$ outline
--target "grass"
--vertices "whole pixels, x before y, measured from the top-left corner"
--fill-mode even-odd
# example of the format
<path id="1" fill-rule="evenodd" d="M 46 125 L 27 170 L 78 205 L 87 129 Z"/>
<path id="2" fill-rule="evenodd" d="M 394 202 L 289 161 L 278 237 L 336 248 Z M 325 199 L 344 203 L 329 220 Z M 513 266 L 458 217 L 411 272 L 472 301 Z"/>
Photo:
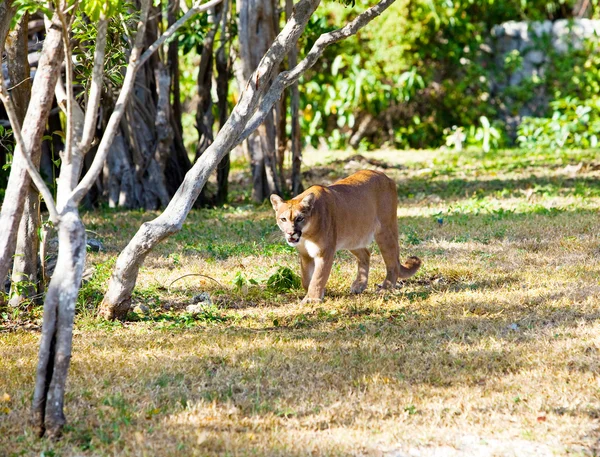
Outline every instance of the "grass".
<path id="1" fill-rule="evenodd" d="M 379 151 L 357 158 L 348 152 L 307 158 L 307 180 L 327 183 L 366 166 L 373 157 L 392 165 L 385 171 L 398 182 L 400 201 L 398 213 L 403 256 L 418 255 L 425 261 L 422 270 L 399 290 L 380 295 L 372 287 L 385 276 L 382 258 L 374 254 L 369 290 L 359 297 L 348 294 L 357 267 L 350 253 L 338 253 L 324 304 L 300 305 L 301 290 L 268 286 L 283 277 L 290 285 L 299 270 L 294 251 L 284 244 L 267 205 L 256 207 L 242 201 L 226 209 L 193 211 L 181 231 L 158 248 L 141 271 L 133 302 L 148 306 L 148 314 L 132 314 L 126 323 L 98 321 L 94 314 L 116 256 L 141 223 L 156 214 L 107 210 L 86 213 L 86 226 L 98 234 L 107 250 L 88 256 L 96 271 L 83 289 L 78 307 L 66 406 L 68 425 L 60 442 L 37 440 L 27 422 L 37 357 L 39 308 L 0 312 L 0 455 L 121 456 L 164 455 L 377 455 L 402 457 L 406 455 L 592 456 L 600 453 L 600 222 L 596 211 L 600 202 L 597 151 L 532 153 L 516 150 L 484 155 L 477 153 Z M 184 310 L 200 292 L 209 292 L 212 301 L 195 314 Z M 242 184 L 248 180 L 239 167 L 233 181 Z M 580 163 L 584 165 L 573 175 L 566 166 Z"/>

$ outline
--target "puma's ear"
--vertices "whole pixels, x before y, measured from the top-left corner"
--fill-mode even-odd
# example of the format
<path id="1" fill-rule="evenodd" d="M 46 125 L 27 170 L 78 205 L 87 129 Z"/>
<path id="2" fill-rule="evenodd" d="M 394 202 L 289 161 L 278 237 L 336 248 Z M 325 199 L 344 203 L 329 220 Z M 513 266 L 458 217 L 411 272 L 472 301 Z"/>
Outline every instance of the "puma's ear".
<path id="1" fill-rule="evenodd" d="M 312 211 L 315 199 L 315 195 L 311 193 L 304 197 L 300 203 L 300 205 L 304 211 L 309 213 Z"/>
<path id="2" fill-rule="evenodd" d="M 284 201 L 281 197 L 276 194 L 272 194 L 270 197 L 270 201 L 272 205 L 274 210 L 277 211 L 280 205 L 284 203 Z"/>

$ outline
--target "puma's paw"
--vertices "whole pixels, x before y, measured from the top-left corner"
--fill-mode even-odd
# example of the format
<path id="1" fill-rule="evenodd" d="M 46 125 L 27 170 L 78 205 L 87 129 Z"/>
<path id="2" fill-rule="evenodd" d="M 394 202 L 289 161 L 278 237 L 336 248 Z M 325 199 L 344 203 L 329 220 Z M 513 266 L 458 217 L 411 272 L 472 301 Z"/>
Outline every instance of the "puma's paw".
<path id="1" fill-rule="evenodd" d="M 322 303 L 324 299 L 320 298 L 313 298 L 306 296 L 301 302 L 301 304 L 320 303 Z"/>
<path id="2" fill-rule="evenodd" d="M 386 280 L 381 284 L 378 284 L 377 287 L 378 292 L 380 293 L 384 293 L 394 288 L 393 284 L 390 281 Z"/>
<path id="3" fill-rule="evenodd" d="M 367 288 L 367 283 L 365 282 L 354 282 L 351 287 L 351 293 L 354 294 L 359 294 L 366 290 Z"/>

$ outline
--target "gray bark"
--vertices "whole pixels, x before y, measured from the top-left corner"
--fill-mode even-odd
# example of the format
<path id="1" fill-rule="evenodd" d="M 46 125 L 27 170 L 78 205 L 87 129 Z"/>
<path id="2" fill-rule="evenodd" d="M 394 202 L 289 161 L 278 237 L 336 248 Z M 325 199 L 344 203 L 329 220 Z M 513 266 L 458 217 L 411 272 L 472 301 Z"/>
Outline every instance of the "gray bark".
<path id="1" fill-rule="evenodd" d="M 296 4 L 294 13 L 281 32 L 263 57 L 257 68 L 248 80 L 231 115 L 210 146 L 187 174 L 186 178 L 163 213 L 153 220 L 143 224 L 127 246 L 118 257 L 107 291 L 100 308 L 100 314 L 107 319 L 124 318 L 130 308 L 132 292 L 136 282 L 139 270 L 146 257 L 157 244 L 172 234 L 180 230 L 191 208 L 210 175 L 216 168 L 223 157 L 252 132 L 246 132 L 247 126 L 251 123 L 254 128 L 261 123 L 285 88 L 297 81 L 301 74 L 312 66 L 328 45 L 352 35 L 391 5 L 395 0 L 385 0 L 361 14 L 353 21 L 345 27 L 321 36 L 303 61 L 292 70 L 279 74 L 270 90 L 268 86 L 283 59 L 296 44 L 310 17 L 319 4 L 321 0 L 301 0 Z M 239 132 L 242 128 L 247 134 L 244 138 Z M 262 98 L 262 102 L 258 112 L 259 103 Z"/>
<path id="2" fill-rule="evenodd" d="M 11 279 L 12 284 L 9 304 L 14 307 L 18 306 L 24 301 L 42 291 L 43 285 L 38 283 L 38 252 L 39 244 L 38 231 L 40 224 L 40 203 L 39 192 L 34 188 L 30 186 L 25 199 L 23 215 L 19 226 L 17 242 Z M 9 34 L 6 48 L 9 79 L 12 87 L 11 96 L 15 105 L 17 117 L 22 126 L 25 117 L 31 94 L 30 70 L 28 60 L 28 15 L 24 15 L 14 29 Z M 39 168 L 41 153 L 32 158 L 34 165 Z M 14 286 L 21 283 L 21 287 Z"/>
<path id="3" fill-rule="evenodd" d="M 85 238 L 85 230 L 75 207 L 71 207 L 62 213 L 58 230 L 59 240 L 59 249 L 56 267 L 49 285 L 44 304 L 43 323 L 32 408 L 33 420 L 41 437 L 47 430 L 50 438 L 59 437 L 65 422 L 63 410 L 65 384 L 71 357 L 73 321 L 75 313 L 75 305 L 81 282 L 86 253 Z"/>
<path id="4" fill-rule="evenodd" d="M 22 129 L 25 150 L 30 152 L 33 163 L 39 163 L 39 158 L 41 151 L 41 140 L 44 133 L 46 121 L 54 98 L 54 89 L 63 55 L 62 34 L 62 24 L 55 14 L 51 25 L 47 32 L 36 74 L 32 87 L 31 98 Z M 31 180 L 24 162 L 21 158 L 23 153 L 21 146 L 17 145 L 0 217 L 0 226 L 3 230 L 0 234 L 0 284 L 4 284 L 13 255 L 15 251 L 19 223 L 22 215 L 26 196 Z"/>

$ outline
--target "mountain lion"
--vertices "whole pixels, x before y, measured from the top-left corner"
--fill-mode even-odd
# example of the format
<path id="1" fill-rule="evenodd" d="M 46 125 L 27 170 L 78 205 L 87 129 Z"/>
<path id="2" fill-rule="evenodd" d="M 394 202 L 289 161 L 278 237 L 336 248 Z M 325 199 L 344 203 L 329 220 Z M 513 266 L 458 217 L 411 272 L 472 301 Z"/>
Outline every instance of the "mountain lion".
<path id="1" fill-rule="evenodd" d="M 307 294 L 302 302 L 319 302 L 323 300 L 326 284 L 330 274 L 335 252 L 343 249 L 350 250 L 358 259 L 358 274 L 351 287 L 351 293 L 361 293 L 367 288 L 370 254 L 368 247 L 373 240 L 377 242 L 386 265 L 387 275 L 380 287 L 386 289 L 395 287 L 398 278 L 408 278 L 414 275 L 422 264 L 418 257 L 409 257 L 403 266 L 399 260 L 397 213 L 397 192 L 395 183 L 382 172 L 362 170 L 329 186 L 314 185 L 298 196 L 287 201 L 276 195 L 271 195 L 270 200 L 276 213 L 277 223 L 284 234 L 288 244 L 296 248 L 300 256 L 302 284 Z"/>

